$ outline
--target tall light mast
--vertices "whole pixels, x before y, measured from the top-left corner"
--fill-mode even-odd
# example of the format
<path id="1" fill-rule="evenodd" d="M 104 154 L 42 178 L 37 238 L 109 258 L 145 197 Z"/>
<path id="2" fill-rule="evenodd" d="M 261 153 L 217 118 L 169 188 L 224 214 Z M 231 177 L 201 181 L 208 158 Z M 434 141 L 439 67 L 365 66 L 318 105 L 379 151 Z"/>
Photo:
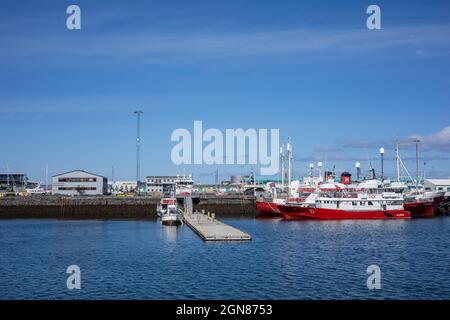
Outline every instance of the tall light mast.
<path id="1" fill-rule="evenodd" d="M 140 119 L 141 115 L 143 112 L 138 110 L 133 113 L 137 115 L 137 128 L 136 147 L 136 177 L 138 193 L 140 193 Z"/>

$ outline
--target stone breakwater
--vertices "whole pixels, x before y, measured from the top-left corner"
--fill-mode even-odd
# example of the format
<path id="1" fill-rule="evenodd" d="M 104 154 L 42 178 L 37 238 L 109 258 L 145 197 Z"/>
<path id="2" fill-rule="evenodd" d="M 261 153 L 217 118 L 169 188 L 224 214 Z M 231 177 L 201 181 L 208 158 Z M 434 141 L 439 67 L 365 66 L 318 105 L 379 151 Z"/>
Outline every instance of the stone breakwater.
<path id="1" fill-rule="evenodd" d="M 155 197 L 142 196 L 130 197 L 115 197 L 111 196 L 91 197 L 84 196 L 74 197 L 50 196 L 30 196 L 26 197 L 10 197 L 0 198 L 0 219 L 29 218 L 51 218 L 74 219 L 154 219 L 156 216 L 156 207 L 160 199 Z M 253 217 L 257 215 L 253 197 L 237 196 L 224 196 L 202 195 L 199 202 L 195 207 L 198 210 L 203 210 L 213 212 L 218 216 L 240 216 Z M 450 214 L 450 198 L 447 198 L 440 206 L 437 213 L 439 215 L 446 215 Z"/>
<path id="2" fill-rule="evenodd" d="M 76 197 L 48 196 L 30 196 L 26 197 L 10 197 L 0 198 L 0 219 L 29 218 L 50 218 L 73 219 L 152 219 L 156 217 L 156 207 L 160 199 L 155 197 L 142 196 L 130 197 L 115 197 L 111 196 L 91 197 L 84 196 Z M 256 211 L 253 197 L 231 196 L 224 197 L 214 196 L 200 196 L 200 202 L 196 205 L 196 209 L 213 212 L 220 216 L 256 216 Z"/>

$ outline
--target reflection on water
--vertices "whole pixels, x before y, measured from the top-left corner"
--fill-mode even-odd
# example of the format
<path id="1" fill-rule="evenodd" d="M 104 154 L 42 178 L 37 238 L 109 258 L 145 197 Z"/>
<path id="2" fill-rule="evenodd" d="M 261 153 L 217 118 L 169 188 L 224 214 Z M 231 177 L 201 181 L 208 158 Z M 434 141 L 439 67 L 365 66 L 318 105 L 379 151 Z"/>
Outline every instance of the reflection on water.
<path id="1" fill-rule="evenodd" d="M 441 218 L 421 220 L 375 221 L 284 221 L 280 219 L 245 219 L 234 218 L 223 220 L 251 234 L 253 241 L 240 243 L 205 243 L 187 226 L 162 226 L 160 221 L 78 221 L 56 220 L 0 220 L 0 298 L 5 299 L 75 299 L 376 299 L 450 299 L 450 218 Z M 65 269 L 73 263 L 81 267 L 82 289 L 78 291 L 67 291 Z M 380 266 L 382 275 L 381 290 L 368 290 L 366 268 L 373 263 Z"/>
<path id="2" fill-rule="evenodd" d="M 166 226 L 162 225 L 162 227 L 164 239 L 165 240 L 169 243 L 176 243 L 178 230 L 179 228 L 183 228 L 183 226 Z"/>

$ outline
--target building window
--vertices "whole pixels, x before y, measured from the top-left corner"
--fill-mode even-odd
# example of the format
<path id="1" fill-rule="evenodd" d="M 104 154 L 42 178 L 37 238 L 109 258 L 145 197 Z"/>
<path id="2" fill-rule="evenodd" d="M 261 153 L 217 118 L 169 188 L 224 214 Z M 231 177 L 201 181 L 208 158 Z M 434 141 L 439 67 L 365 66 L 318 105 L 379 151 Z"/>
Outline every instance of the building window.
<path id="1" fill-rule="evenodd" d="M 58 181 L 61 182 L 96 182 L 97 180 L 97 178 L 58 178 Z"/>
<path id="2" fill-rule="evenodd" d="M 58 187 L 58 190 L 73 190 L 77 191 L 88 190 L 97 190 L 97 188 L 95 187 L 83 187 L 79 186 L 81 187 Z"/>

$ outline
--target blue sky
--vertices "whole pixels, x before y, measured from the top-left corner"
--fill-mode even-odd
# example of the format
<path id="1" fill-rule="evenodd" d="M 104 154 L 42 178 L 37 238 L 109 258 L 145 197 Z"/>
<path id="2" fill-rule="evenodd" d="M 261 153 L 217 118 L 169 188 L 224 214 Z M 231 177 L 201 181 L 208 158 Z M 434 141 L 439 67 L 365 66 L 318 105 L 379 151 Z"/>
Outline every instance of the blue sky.
<path id="1" fill-rule="evenodd" d="M 370 162 L 378 169 L 378 147 L 386 148 L 386 172 L 394 174 L 394 142 L 401 141 L 406 164 L 414 171 L 412 138 L 419 135 L 423 141 L 421 155 L 427 163 L 428 176 L 450 177 L 450 3 L 446 1 L 323 1 L 90 1 L 1 1 L 0 6 L 0 132 L 2 139 L 0 157 L 1 172 L 9 163 L 10 171 L 27 173 L 33 180 L 44 180 L 45 163 L 49 164 L 50 174 L 79 168 L 110 176 L 113 165 L 116 179 L 135 179 L 135 109 L 143 110 L 142 127 L 141 176 L 157 174 L 194 173 L 198 181 L 209 182 L 214 180 L 215 166 L 174 166 L 170 158 L 172 131 L 177 128 L 192 129 L 194 120 L 202 120 L 205 128 L 279 128 L 282 142 L 292 137 L 294 149 L 294 173 L 305 174 L 309 162 L 325 161 L 339 170 L 353 170 L 355 160 L 360 162 L 366 171 Z M 82 30 L 66 30 L 66 7 L 74 3 L 81 7 Z M 366 29 L 366 7 L 374 3 L 381 7 L 382 30 Z M 221 180 L 232 173 L 248 173 L 249 166 L 220 166 Z"/>

